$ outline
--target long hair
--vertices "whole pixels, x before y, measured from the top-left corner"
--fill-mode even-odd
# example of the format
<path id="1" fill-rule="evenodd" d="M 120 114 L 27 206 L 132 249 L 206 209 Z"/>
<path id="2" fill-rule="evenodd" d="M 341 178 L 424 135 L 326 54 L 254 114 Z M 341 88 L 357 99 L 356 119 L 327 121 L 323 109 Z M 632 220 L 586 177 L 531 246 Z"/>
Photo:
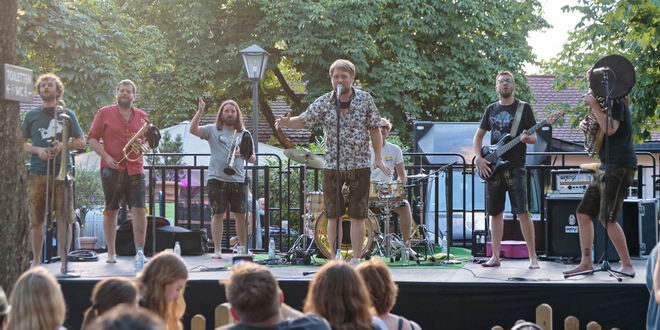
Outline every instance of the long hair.
<path id="1" fill-rule="evenodd" d="M 188 273 L 187 268 L 182 258 L 171 252 L 161 252 L 152 258 L 141 273 L 137 277 L 138 286 L 143 299 L 142 302 L 145 307 L 153 311 L 157 314 L 165 321 L 168 330 L 183 329 L 183 326 L 180 320 L 185 312 L 186 304 L 183 296 L 185 289 L 175 301 L 167 302 L 165 298 L 165 286 L 173 283 L 181 279 L 188 279 Z"/>
<path id="2" fill-rule="evenodd" d="M 22 274 L 14 286 L 10 299 L 11 309 L 8 322 L 7 329 L 14 330 L 56 329 L 64 324 L 66 313 L 66 307 L 63 295 L 58 284 L 53 276 L 44 267 L 34 267 Z"/>
<path id="3" fill-rule="evenodd" d="M 364 280 L 368 292 L 374 307 L 378 315 L 386 314 L 390 312 L 395 303 L 398 292 L 398 287 L 392 279 L 390 271 L 385 263 L 380 260 L 372 259 L 358 265 L 356 268 L 357 271 Z"/>
<path id="4" fill-rule="evenodd" d="M 112 308 L 120 304 L 132 304 L 136 301 L 138 294 L 137 285 L 129 279 L 117 277 L 112 277 L 98 282 L 94 287 L 91 297 L 92 306 L 87 309 L 84 315 L 84 319 L 82 325 L 82 329 L 86 329 L 95 318 L 103 314 Z"/>
<path id="5" fill-rule="evenodd" d="M 234 124 L 234 129 L 241 131 L 244 129 L 244 124 L 242 112 L 237 102 L 231 99 L 230 99 L 223 102 L 219 107 L 217 115 L 215 124 L 218 129 L 221 130 L 224 124 L 222 119 L 222 115 L 224 110 L 227 105 L 233 105 L 237 112 L 237 118 Z"/>
<path id="6" fill-rule="evenodd" d="M 370 330 L 372 325 L 372 317 L 369 311 L 372 305 L 364 282 L 355 269 L 345 262 L 333 260 L 322 266 L 310 284 L 304 306 L 304 311 L 321 315 L 329 322 L 333 330 Z"/>

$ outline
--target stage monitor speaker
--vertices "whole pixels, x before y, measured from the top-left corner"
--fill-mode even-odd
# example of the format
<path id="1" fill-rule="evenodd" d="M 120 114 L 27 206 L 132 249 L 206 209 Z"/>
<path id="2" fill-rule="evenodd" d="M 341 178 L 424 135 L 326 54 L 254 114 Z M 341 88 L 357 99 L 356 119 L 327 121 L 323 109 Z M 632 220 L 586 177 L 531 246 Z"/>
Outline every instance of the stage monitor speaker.
<path id="1" fill-rule="evenodd" d="M 185 228 L 174 226 L 162 225 L 162 218 L 157 217 L 156 224 L 156 253 L 168 249 L 172 249 L 177 241 L 180 243 L 182 255 L 200 255 L 208 252 L 208 247 L 206 230 L 196 230 L 192 231 Z M 117 230 L 116 243 L 116 249 L 117 255 L 124 256 L 131 256 L 135 255 L 135 246 L 133 236 L 132 223 L 122 224 Z M 146 255 L 153 255 L 152 230 L 151 223 L 152 225 L 151 217 L 149 217 L 144 250 Z"/>

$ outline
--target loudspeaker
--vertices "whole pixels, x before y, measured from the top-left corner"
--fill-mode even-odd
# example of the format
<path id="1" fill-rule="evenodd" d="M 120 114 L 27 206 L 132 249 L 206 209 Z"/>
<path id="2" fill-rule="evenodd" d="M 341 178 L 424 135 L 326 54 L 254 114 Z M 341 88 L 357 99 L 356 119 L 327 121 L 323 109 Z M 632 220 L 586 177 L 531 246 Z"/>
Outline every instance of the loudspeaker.
<path id="1" fill-rule="evenodd" d="M 156 253 L 164 250 L 173 248 L 177 241 L 180 243 L 182 255 L 201 255 L 208 251 L 207 235 L 205 229 L 192 231 L 185 228 L 175 226 L 163 225 L 164 218 L 156 217 Z M 116 242 L 116 249 L 117 255 L 124 256 L 131 256 L 135 255 L 135 247 L 131 222 L 127 221 L 117 229 Z M 148 223 L 144 251 L 146 255 L 153 255 L 152 246 L 153 248 L 152 237 L 152 218 L 150 215 L 147 219 Z M 166 219 L 164 223 L 168 223 Z"/>

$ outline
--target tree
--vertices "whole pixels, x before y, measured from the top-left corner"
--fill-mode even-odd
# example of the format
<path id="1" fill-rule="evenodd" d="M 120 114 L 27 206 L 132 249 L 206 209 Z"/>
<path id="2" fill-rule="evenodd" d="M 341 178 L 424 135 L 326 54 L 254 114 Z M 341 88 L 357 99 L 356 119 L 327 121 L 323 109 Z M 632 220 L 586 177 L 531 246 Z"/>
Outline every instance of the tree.
<path id="1" fill-rule="evenodd" d="M 19 102 L 0 100 L 0 121 L 5 125 L 5 129 L 0 130 L 0 180 L 3 186 L 3 191 L 0 195 L 0 218 L 3 228 L 0 232 L 0 256 L 0 286 L 9 293 L 15 282 L 28 265 L 30 251 L 29 244 L 29 223 L 26 200 L 27 196 L 26 188 L 27 181 L 22 139 L 19 128 Z M 0 15 L 0 64 L 7 63 L 16 64 L 17 0 L 5 0 Z"/>
<path id="2" fill-rule="evenodd" d="M 642 141 L 648 139 L 651 131 L 657 130 L 660 122 L 660 83 L 660 68 L 658 61 L 660 54 L 658 47 L 660 40 L 660 7 L 654 0 L 581 0 L 577 6 L 564 6 L 563 11 L 577 11 L 583 14 L 583 18 L 569 35 L 569 39 L 558 56 L 543 65 L 544 69 L 549 73 L 557 75 L 556 85 L 560 90 L 572 85 L 586 91 L 589 83 L 584 79 L 585 72 L 601 58 L 609 54 L 619 54 L 628 58 L 636 68 L 636 84 L 629 95 L 634 128 L 637 140 Z M 583 114 L 587 108 L 578 106 L 573 109 L 574 113 Z M 582 116 L 577 116 L 575 122 L 581 120 Z"/>

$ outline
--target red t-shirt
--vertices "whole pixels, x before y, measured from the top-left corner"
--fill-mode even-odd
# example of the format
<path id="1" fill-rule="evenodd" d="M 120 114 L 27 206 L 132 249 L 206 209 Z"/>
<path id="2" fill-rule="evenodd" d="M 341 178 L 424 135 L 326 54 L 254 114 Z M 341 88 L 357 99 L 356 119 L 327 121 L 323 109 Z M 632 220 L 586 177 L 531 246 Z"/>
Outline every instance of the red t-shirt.
<path id="1" fill-rule="evenodd" d="M 148 118 L 146 113 L 138 108 L 132 107 L 133 113 L 127 122 L 119 112 L 119 108 L 116 104 L 101 108 L 96 115 L 89 133 L 88 137 L 103 141 L 104 150 L 117 161 L 124 157 L 123 148 L 128 142 L 140 129 Z M 129 175 L 140 174 L 144 172 L 143 163 L 143 159 L 141 158 L 135 162 L 131 162 L 125 159 L 119 163 L 118 170 L 122 170 L 127 169 Z M 101 168 L 108 168 L 106 163 L 102 158 L 101 163 Z M 135 158 L 138 156 L 131 152 L 129 158 Z"/>

